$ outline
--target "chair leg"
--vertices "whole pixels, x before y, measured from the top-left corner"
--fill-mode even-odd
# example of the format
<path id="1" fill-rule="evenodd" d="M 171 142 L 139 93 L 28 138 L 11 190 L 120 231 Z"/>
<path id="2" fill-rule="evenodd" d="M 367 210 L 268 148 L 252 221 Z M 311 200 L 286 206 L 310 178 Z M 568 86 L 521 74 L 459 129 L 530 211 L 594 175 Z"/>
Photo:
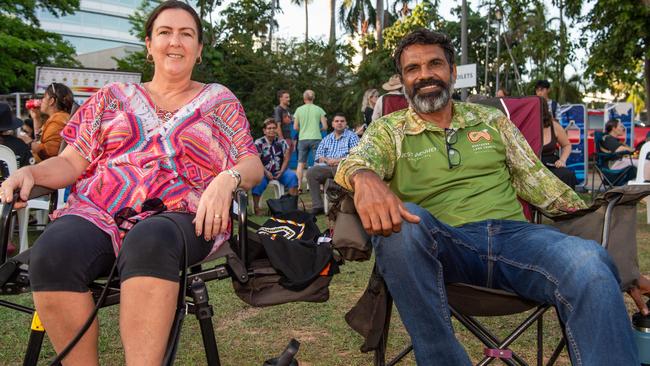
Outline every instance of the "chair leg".
<path id="1" fill-rule="evenodd" d="M 36 366 L 38 363 L 40 353 L 45 333 L 45 329 L 44 329 L 36 312 L 34 312 L 32 320 L 30 336 L 29 337 L 28 344 L 24 359 L 23 366 Z"/>
<path id="2" fill-rule="evenodd" d="M 543 354 L 544 356 L 543 347 L 543 315 L 542 313 L 537 321 L 537 365 L 539 366 L 543 366 Z"/>
<path id="3" fill-rule="evenodd" d="M 202 336 L 203 343 L 207 360 L 207 365 L 212 366 L 220 366 L 220 361 L 212 320 L 212 316 L 214 315 L 212 307 L 209 303 L 209 298 L 207 288 L 203 280 L 197 277 L 192 282 L 190 289 L 192 297 L 194 301 L 194 307 L 193 311 L 199 322 Z"/>
<path id="4" fill-rule="evenodd" d="M 392 298 L 389 293 L 387 293 L 386 306 L 386 313 L 383 331 L 380 339 L 378 347 L 374 353 L 374 366 L 386 366 L 385 360 L 386 354 L 386 350 L 388 335 L 390 327 L 390 321 L 392 313 L 392 309 L 393 303 Z"/>

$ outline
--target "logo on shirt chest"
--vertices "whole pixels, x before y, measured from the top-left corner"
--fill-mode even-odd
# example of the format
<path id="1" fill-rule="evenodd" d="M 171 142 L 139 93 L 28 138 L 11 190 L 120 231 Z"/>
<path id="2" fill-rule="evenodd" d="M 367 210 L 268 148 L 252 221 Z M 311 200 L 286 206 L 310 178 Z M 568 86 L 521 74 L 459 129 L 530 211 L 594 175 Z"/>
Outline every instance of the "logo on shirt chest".
<path id="1" fill-rule="evenodd" d="M 467 133 L 467 137 L 471 145 L 473 152 L 478 153 L 484 152 L 491 151 L 495 148 L 492 137 L 487 129 L 485 129 L 478 131 L 471 131 Z"/>
<path id="2" fill-rule="evenodd" d="M 418 151 L 409 151 L 403 152 L 401 158 L 406 159 L 410 162 L 416 162 L 422 159 L 432 157 L 432 154 L 438 150 L 435 146 L 432 146 L 425 149 Z"/>

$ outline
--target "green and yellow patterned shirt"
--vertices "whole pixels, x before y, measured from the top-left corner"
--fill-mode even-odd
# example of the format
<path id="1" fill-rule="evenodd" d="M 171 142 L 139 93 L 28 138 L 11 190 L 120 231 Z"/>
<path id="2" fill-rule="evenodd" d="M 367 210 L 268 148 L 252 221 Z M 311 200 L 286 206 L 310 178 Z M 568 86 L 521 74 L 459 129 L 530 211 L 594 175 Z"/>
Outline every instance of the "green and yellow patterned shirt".
<path id="1" fill-rule="evenodd" d="M 395 112 L 372 123 L 359 143 L 339 165 L 335 180 L 346 189 L 352 190 L 349 178 L 360 169 L 372 170 L 388 183 L 392 190 L 404 201 L 417 203 L 448 224 L 455 226 L 486 219 L 522 219 L 516 195 L 550 215 L 558 215 L 587 207 L 571 188 L 565 185 L 541 163 L 521 133 L 511 121 L 497 109 L 476 104 L 454 103 L 450 128 L 458 130 L 459 141 L 451 146 L 461 152 L 460 165 L 449 168 L 448 163 L 444 129 L 422 119 L 411 109 Z"/>

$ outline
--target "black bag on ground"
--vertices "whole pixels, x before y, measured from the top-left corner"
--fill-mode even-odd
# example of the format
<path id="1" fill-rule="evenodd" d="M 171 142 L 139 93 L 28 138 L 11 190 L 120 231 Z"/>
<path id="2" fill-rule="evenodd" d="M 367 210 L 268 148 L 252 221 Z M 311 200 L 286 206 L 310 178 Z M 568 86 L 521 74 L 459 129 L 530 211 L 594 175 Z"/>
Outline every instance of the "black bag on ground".
<path id="1" fill-rule="evenodd" d="M 271 215 L 275 216 L 287 213 L 298 210 L 298 196 L 294 196 L 289 194 L 283 194 L 280 198 L 274 199 L 267 199 L 267 204 L 269 208 Z"/>
<path id="2" fill-rule="evenodd" d="M 328 301 L 329 295 L 329 284 L 333 275 L 338 272 L 338 266 L 333 257 L 333 251 L 328 237 L 321 237 L 314 216 L 302 211 L 296 211 L 270 218 L 260 227 L 254 235 L 249 235 L 250 268 L 253 274 L 247 283 L 233 282 L 236 294 L 244 301 L 253 306 L 268 306 L 297 301 L 318 302 Z"/>

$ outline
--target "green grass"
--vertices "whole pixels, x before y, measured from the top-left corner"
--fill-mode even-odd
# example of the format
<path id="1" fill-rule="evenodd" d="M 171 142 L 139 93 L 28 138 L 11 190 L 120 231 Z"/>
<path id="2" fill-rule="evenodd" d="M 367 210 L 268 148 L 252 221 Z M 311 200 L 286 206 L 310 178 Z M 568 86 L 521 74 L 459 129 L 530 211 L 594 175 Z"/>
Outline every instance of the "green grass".
<path id="1" fill-rule="evenodd" d="M 363 354 L 359 350 L 363 340 L 345 324 L 344 316 L 364 290 L 372 267 L 372 261 L 359 263 L 347 263 L 341 267 L 341 273 L 334 278 L 330 287 L 330 298 L 328 302 L 319 304 L 307 303 L 295 303 L 265 308 L 252 308 L 237 298 L 229 280 L 208 283 L 210 297 L 215 313 L 213 320 L 222 363 L 226 366 L 261 365 L 265 359 L 277 356 L 292 337 L 302 342 L 298 358 L 301 366 L 328 365 L 372 365 L 373 354 Z M 29 334 L 30 319 L 28 315 L 0 307 L 0 321 L 2 332 L 0 339 L 0 365 L 21 365 Z M 105 365 L 123 365 L 123 354 L 117 325 L 118 319 L 118 306 L 100 309 L 100 364 Z M 198 323 L 194 316 L 189 315 L 184 322 L 176 365 L 201 365 L 206 364 Z M 645 224 L 645 204 L 640 204 L 638 217 L 639 261 L 643 273 L 650 274 L 650 227 Z M 388 349 L 389 356 L 394 355 L 410 342 L 396 312 L 394 312 Z M 545 314 L 545 355 L 550 357 L 551 349 L 559 340 L 561 335 L 554 311 Z M 497 335 L 504 336 L 529 313 L 514 316 L 482 319 Z M 512 349 L 530 363 L 534 364 L 536 339 L 533 328 L 522 339 L 513 344 Z M 482 358 L 482 345 L 472 338 L 471 334 L 454 322 L 458 337 L 475 362 Z M 5 296 L 0 299 L 31 306 L 31 295 L 25 294 L 16 296 Z M 55 356 L 47 339 L 41 354 L 41 365 Z M 558 365 L 569 365 L 568 355 L 563 351 Z M 326 227 L 325 217 L 319 215 L 319 227 Z M 416 364 L 410 354 L 403 365 Z M 626 297 L 630 314 L 635 310 L 632 302 Z M 253 217 L 254 221 L 263 222 L 267 217 Z M 302 195 L 309 208 L 309 195 Z"/>

